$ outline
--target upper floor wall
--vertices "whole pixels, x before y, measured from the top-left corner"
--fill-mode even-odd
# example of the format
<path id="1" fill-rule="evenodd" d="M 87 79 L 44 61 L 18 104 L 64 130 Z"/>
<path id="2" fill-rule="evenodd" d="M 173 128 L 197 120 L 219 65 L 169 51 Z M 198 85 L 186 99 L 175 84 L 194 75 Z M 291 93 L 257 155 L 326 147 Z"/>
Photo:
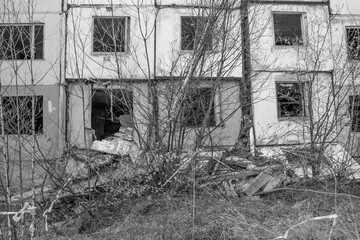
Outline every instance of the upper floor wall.
<path id="1" fill-rule="evenodd" d="M 27 1 L 23 0 L 18 0 L 14 1 L 7 1 L 0 10 L 0 29 L 1 33 L 0 42 L 0 71 L 2 84 L 7 85 L 29 85 L 33 79 L 35 85 L 53 85 L 58 84 L 61 80 L 61 69 L 64 51 L 63 45 L 64 43 L 64 25 L 65 27 L 64 15 L 61 11 L 61 1 L 53 2 L 42 0 Z"/>
<path id="2" fill-rule="evenodd" d="M 333 14 L 342 14 L 342 15 L 346 14 L 353 15 L 360 14 L 360 5 L 358 0 L 330 0 L 330 4 L 331 10 Z"/>
<path id="3" fill-rule="evenodd" d="M 228 76 L 241 76 L 241 58 L 240 19 L 238 10 L 234 10 L 223 13 L 221 9 L 197 8 L 189 7 L 188 1 L 179 2 L 175 5 L 169 5 L 162 2 L 159 6 L 150 1 L 145 1 L 138 5 L 128 1 L 116 2 L 104 1 L 83 1 L 73 0 L 69 6 L 67 29 L 67 78 L 99 78 L 106 79 L 110 78 L 150 79 L 155 76 L 182 76 L 194 66 L 194 61 L 199 67 L 194 74 L 210 76 L 217 76 L 218 67 L 214 66 L 224 60 L 231 63 L 224 65 L 221 75 Z M 225 15 L 230 17 L 231 23 L 226 23 L 227 35 L 226 47 L 221 45 L 221 21 Z M 196 41 L 203 41 L 204 51 L 193 46 Z M 208 34 L 201 34 L 207 29 Z M 218 19 L 212 22 L 209 19 Z M 202 55 L 201 60 L 197 56 Z M 114 40 L 111 36 L 115 36 Z"/>
<path id="4" fill-rule="evenodd" d="M 263 70 L 280 71 L 284 70 L 303 71 L 327 71 L 332 69 L 332 61 L 329 50 L 331 45 L 331 39 L 328 3 L 321 1 L 307 1 L 292 3 L 292 1 L 267 1 L 263 0 L 251 5 L 250 10 L 250 16 L 251 30 L 254 36 L 251 42 L 251 46 L 254 70 Z"/>
<path id="5" fill-rule="evenodd" d="M 12 0 L 10 1 L 2 1 L 5 2 L 1 4 L 0 12 L 2 13 L 15 10 L 15 12 L 26 13 L 34 12 L 43 13 L 57 13 L 61 12 L 66 3 L 65 0 Z"/>
<path id="6" fill-rule="evenodd" d="M 330 0 L 332 14 L 331 21 L 332 43 L 332 50 L 335 56 L 334 61 L 334 74 L 340 86 L 344 84 L 356 85 L 360 83 L 360 73 L 359 69 L 360 63 L 360 43 L 359 39 L 360 33 L 360 8 L 359 1 L 353 0 Z"/>

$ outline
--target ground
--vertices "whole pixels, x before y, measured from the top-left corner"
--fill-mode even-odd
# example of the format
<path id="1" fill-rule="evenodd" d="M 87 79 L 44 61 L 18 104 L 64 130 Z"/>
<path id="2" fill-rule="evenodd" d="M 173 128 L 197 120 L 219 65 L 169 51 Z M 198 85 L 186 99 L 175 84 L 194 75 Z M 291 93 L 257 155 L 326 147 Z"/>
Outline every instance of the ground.
<path id="1" fill-rule="evenodd" d="M 284 235 L 288 231 L 288 239 L 312 239 L 316 240 L 327 239 L 359 239 L 360 233 L 360 211 L 360 198 L 359 183 L 354 182 L 350 184 L 338 185 L 338 195 L 329 190 L 334 187 L 333 182 L 318 182 L 310 181 L 274 191 L 265 195 L 250 197 L 227 197 L 211 189 L 197 189 L 197 194 L 188 193 L 172 195 L 163 193 L 127 198 L 107 198 L 103 192 L 92 200 L 76 198 L 58 204 L 49 222 L 53 221 L 49 232 L 44 232 L 43 223 L 39 222 L 38 227 L 39 231 L 37 239 L 54 239 L 58 240 L 73 239 L 81 240 L 100 239 L 224 239 L 273 239 Z M 325 217 L 319 220 L 312 220 L 313 217 Z M 335 222 L 333 216 L 337 216 Z"/>

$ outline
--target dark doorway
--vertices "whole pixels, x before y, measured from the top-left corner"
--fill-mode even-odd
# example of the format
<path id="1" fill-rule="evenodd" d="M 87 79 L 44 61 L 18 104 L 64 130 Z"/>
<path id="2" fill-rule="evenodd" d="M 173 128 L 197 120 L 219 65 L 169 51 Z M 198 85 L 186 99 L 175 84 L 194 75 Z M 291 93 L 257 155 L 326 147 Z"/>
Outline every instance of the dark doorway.
<path id="1" fill-rule="evenodd" d="M 96 139 L 101 140 L 107 137 L 111 136 L 118 131 L 121 126 L 119 119 L 120 115 L 132 115 L 133 97 L 131 92 L 127 90 L 119 89 L 93 89 L 92 94 L 92 107 L 91 124 L 91 128 L 95 130 Z"/>

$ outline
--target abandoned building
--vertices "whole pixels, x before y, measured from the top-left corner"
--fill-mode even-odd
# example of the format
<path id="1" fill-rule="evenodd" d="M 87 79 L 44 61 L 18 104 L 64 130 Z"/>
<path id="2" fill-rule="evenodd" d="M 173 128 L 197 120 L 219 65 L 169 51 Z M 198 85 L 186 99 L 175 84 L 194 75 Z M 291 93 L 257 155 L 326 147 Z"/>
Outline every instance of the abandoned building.
<path id="1" fill-rule="evenodd" d="M 232 146 L 237 140 L 241 129 L 242 109 L 240 83 L 243 75 L 241 7 L 240 3 L 225 7 L 216 1 L 216 7 L 193 1 L 133 1 L 78 0 L 56 1 L 34 0 L 30 9 L 20 0 L 1 9 L 0 38 L 0 61 L 3 127 L 1 131 L 10 159 L 28 158 L 32 147 L 32 118 L 35 113 L 36 155 L 40 158 L 53 158 L 60 155 L 66 146 L 81 148 L 89 147 L 95 139 L 101 140 L 116 133 L 121 125 L 135 128 L 134 139 L 141 148 L 153 133 L 167 146 L 171 144 L 185 148 L 193 145 L 200 127 L 206 127 L 201 144 L 205 146 Z M 356 140 L 350 149 L 357 155 L 360 110 L 360 94 L 358 89 L 360 49 L 360 6 L 356 0 L 316 0 L 280 1 L 254 0 L 247 5 L 249 29 L 247 40 L 250 50 L 251 107 L 252 111 L 251 142 L 252 147 L 269 147 L 287 145 L 300 145 L 313 141 L 349 143 L 350 138 Z M 175 117 L 172 111 L 183 82 L 190 79 L 186 96 L 181 106 L 188 106 Z M 168 122 L 177 117 L 179 124 L 174 129 Z"/>

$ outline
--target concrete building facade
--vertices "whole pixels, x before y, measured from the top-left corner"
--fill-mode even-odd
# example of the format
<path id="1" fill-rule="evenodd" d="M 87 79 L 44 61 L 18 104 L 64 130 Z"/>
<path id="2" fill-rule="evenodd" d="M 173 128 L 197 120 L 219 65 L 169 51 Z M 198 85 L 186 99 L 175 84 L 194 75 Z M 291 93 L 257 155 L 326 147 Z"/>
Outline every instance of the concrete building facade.
<path id="1" fill-rule="evenodd" d="M 19 175 L 23 174 L 22 181 L 30 179 L 32 158 L 41 163 L 43 159 L 51 160 L 62 153 L 65 139 L 63 120 L 64 106 L 65 101 L 63 83 L 64 79 L 65 51 L 65 18 L 63 12 L 63 1 L 54 2 L 43 0 L 29 1 L 15 0 L 13 1 L 2 1 L 0 8 L 0 53 L 1 131 L 2 158 L 9 162 L 10 176 L 16 183 L 20 180 Z M 4 161 L 0 162 L 2 177 Z M 35 139 L 32 138 L 32 128 L 35 132 Z M 35 168 L 40 171 L 40 164 Z M 32 125 L 32 119 L 34 119 L 34 129 Z M 41 180 L 43 176 L 36 176 Z"/>
<path id="2" fill-rule="evenodd" d="M 241 83 L 243 76 L 241 5 L 223 6 L 220 1 L 213 5 L 184 1 L 135 1 L 79 0 L 59 1 L 55 4 L 41 0 L 33 1 L 35 5 L 27 6 L 19 0 L 0 9 L 2 16 L 0 26 L 2 37 L 0 60 L 2 104 L 9 107 L 4 113 L 14 112 L 11 119 L 4 118 L 5 122 L 20 123 L 20 118 L 24 120 L 19 128 L 2 130 L 9 146 L 9 155 L 19 156 L 19 149 L 24 151 L 23 158 L 30 152 L 29 115 L 15 115 L 21 99 L 25 104 L 20 108 L 27 112 L 29 106 L 35 106 L 36 121 L 35 126 L 38 155 L 47 158 L 61 155 L 64 145 L 81 148 L 88 147 L 94 139 L 103 139 L 115 133 L 121 125 L 120 119 L 124 117 L 135 124 L 135 139 L 141 147 L 146 147 L 149 138 L 156 138 L 169 149 L 178 146 L 186 148 L 193 146 L 197 136 L 202 135 L 201 146 L 231 146 L 237 141 L 241 128 Z M 359 18 L 360 10 L 356 1 L 324 0 L 280 1 L 255 0 L 249 3 L 249 36 L 251 65 L 252 101 L 252 118 L 251 144 L 258 147 L 293 145 L 302 145 L 307 143 L 340 141 L 346 145 L 348 136 L 357 139 L 358 101 L 357 87 L 358 83 L 357 69 L 360 41 Z M 185 86 L 188 94 L 184 101 L 188 109 L 173 117 L 175 105 L 185 81 L 191 82 Z M 15 39 L 12 50 L 7 48 L 10 38 Z M 171 125 L 174 119 L 180 119 L 175 126 Z M 205 127 L 203 132 L 199 132 L 201 126 Z M 34 96 L 30 101 L 26 96 Z M 21 42 L 15 37 L 26 40 Z"/>

